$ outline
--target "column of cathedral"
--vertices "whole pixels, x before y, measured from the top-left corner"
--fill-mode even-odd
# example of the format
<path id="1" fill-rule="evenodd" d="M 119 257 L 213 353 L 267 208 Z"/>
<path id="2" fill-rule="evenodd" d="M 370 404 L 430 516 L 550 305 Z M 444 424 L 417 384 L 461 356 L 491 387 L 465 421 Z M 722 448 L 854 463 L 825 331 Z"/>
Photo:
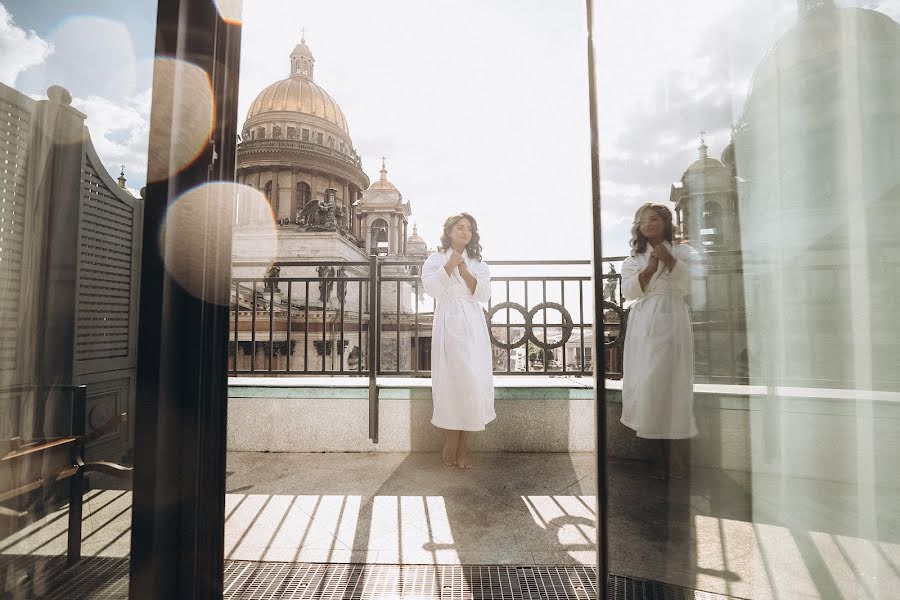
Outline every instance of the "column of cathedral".
<path id="1" fill-rule="evenodd" d="M 298 179 L 298 171 L 295 167 L 291 169 L 290 197 L 291 199 L 290 204 L 291 208 L 290 213 L 290 218 L 292 222 L 295 220 L 298 209 L 299 199 L 297 189 Z"/>
<path id="2" fill-rule="evenodd" d="M 343 194 L 342 198 L 342 202 L 344 207 L 344 221 L 343 225 L 349 229 L 350 227 L 350 207 L 351 203 L 349 193 L 349 184 L 344 184 L 342 192 Z"/>
<path id="3" fill-rule="evenodd" d="M 264 214 L 265 206 L 263 202 L 259 202 L 252 213 L 251 224 L 255 224 L 264 222 L 265 215 Z M 256 170 L 256 183 L 255 187 L 260 193 L 264 193 L 264 184 L 262 180 L 262 170 Z"/>
<path id="4" fill-rule="evenodd" d="M 401 254 L 406 256 L 407 252 L 408 223 L 404 219 L 402 231 L 402 235 Z"/>
<path id="5" fill-rule="evenodd" d="M 282 198 L 281 176 L 282 170 L 277 168 L 273 172 L 273 196 L 272 200 L 273 206 L 273 210 L 276 220 L 280 220 L 282 217 L 286 216 L 287 208 Z"/>
<path id="6" fill-rule="evenodd" d="M 399 215 L 395 215 L 394 220 L 392 235 L 393 241 L 393 247 L 391 253 L 395 255 L 399 254 L 400 242 L 400 219 Z"/>

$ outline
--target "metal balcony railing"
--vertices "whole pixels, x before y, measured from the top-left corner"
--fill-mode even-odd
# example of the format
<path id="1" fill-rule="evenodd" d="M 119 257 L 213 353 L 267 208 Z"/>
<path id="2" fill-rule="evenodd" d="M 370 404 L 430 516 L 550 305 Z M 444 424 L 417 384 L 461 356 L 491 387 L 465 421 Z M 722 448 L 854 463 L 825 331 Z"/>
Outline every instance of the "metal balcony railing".
<path id="1" fill-rule="evenodd" d="M 330 262 L 308 261 L 282 262 L 269 267 L 266 277 L 235 277 L 232 284 L 229 365 L 230 375 L 379 376 L 430 377 L 433 301 L 423 294 L 420 273 L 423 261 L 374 257 L 365 262 Z M 541 375 L 592 376 L 594 355 L 593 298 L 589 261 L 558 260 L 554 261 L 492 261 L 492 298 L 485 310 L 492 342 L 494 369 L 496 375 Z M 619 272 L 604 276 L 611 301 L 604 299 L 603 347 L 608 377 L 620 377 L 622 349 L 627 313 L 623 310 Z M 248 267 L 259 269 L 268 263 L 235 263 L 235 272 Z M 620 263 L 624 257 L 613 257 L 604 262 Z"/>

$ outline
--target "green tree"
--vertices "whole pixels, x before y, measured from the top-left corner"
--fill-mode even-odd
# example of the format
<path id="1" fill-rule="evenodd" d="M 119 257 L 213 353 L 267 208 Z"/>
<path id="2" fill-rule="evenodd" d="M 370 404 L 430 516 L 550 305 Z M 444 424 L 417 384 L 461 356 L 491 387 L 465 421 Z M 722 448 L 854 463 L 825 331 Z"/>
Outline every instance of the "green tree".
<path id="1" fill-rule="evenodd" d="M 549 353 L 538 346 L 531 341 L 527 341 L 528 351 L 528 360 L 531 362 L 539 361 L 543 364 L 546 364 L 549 354 Z"/>

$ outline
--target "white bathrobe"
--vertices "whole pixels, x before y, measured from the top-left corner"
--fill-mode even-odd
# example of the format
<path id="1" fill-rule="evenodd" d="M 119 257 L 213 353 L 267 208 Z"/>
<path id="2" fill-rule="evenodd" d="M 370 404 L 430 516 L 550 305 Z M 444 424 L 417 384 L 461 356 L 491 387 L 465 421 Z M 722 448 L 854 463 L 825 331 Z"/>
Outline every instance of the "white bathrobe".
<path id="1" fill-rule="evenodd" d="M 456 267 L 450 277 L 444 268 L 453 250 L 433 253 L 423 265 L 422 279 L 425 291 L 435 299 L 432 341 L 432 369 L 433 425 L 448 430 L 481 431 L 495 417 L 491 346 L 485 317 L 481 304 L 489 301 L 491 293 L 490 274 L 487 264 L 465 255 L 465 265 L 478 282 L 473 295 Z"/>
<path id="2" fill-rule="evenodd" d="M 698 435 L 693 412 L 693 344 L 690 312 L 684 298 L 691 292 L 691 273 L 698 269 L 698 253 L 688 245 L 673 245 L 665 243 L 677 261 L 671 273 L 662 262 L 643 291 L 638 280 L 640 272 L 647 267 L 652 249 L 649 245 L 644 253 L 629 257 L 623 262 L 622 289 L 626 300 L 637 300 L 630 307 L 624 348 L 623 407 L 621 422 L 635 431 L 639 438 L 682 439 Z"/>

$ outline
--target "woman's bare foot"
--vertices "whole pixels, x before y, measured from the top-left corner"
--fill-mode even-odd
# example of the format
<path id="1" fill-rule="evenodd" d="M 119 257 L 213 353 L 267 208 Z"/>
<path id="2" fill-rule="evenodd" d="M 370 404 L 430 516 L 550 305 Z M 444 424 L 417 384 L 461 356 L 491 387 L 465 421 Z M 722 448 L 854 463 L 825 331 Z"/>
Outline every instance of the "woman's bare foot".
<path id="1" fill-rule="evenodd" d="M 668 476 L 673 479 L 682 479 L 686 477 L 688 473 L 686 454 L 687 447 L 683 440 L 670 440 L 668 444 L 667 452 Z"/>
<path id="2" fill-rule="evenodd" d="M 469 459 L 467 446 L 468 436 L 468 432 L 462 431 L 459 434 L 459 440 L 456 457 L 456 465 L 460 468 L 465 469 L 469 469 L 472 465 Z"/>
<path id="3" fill-rule="evenodd" d="M 452 449 L 445 445 L 442 452 L 442 456 L 441 461 L 443 465 L 448 466 L 457 466 L 456 452 L 456 448 L 452 448 Z"/>
<path id="4" fill-rule="evenodd" d="M 686 470 L 682 468 L 671 468 L 667 476 L 672 479 L 682 479 L 686 478 L 687 474 Z"/>
<path id="5" fill-rule="evenodd" d="M 442 464 L 446 466 L 455 466 L 457 463 L 457 456 L 460 445 L 460 432 L 458 431 L 448 430 L 446 433 L 444 446 L 441 459 Z"/>
<path id="6" fill-rule="evenodd" d="M 665 449 L 666 448 L 664 440 L 651 440 L 651 455 L 652 459 L 649 472 L 651 478 L 659 480 L 665 480 L 667 476 L 667 463 Z"/>

